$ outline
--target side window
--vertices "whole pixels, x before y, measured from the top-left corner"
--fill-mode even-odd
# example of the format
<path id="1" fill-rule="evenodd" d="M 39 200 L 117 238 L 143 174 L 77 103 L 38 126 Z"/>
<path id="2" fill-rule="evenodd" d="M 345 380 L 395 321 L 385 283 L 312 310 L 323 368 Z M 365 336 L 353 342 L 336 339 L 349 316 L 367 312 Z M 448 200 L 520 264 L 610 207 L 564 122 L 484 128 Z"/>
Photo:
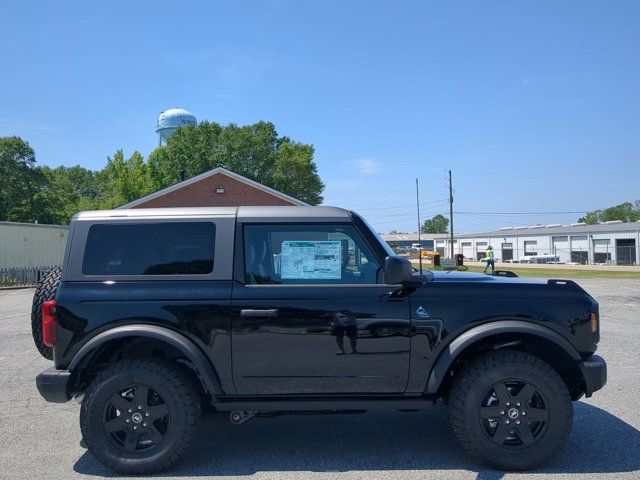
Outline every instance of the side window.
<path id="1" fill-rule="evenodd" d="M 83 261 L 82 272 L 86 275 L 147 275 L 210 274 L 213 270 L 215 235 L 215 224 L 206 222 L 173 222 L 169 223 L 125 224 L 97 224 L 90 227 L 87 239 Z"/>
<path id="2" fill-rule="evenodd" d="M 375 284 L 380 266 L 355 229 L 349 225 L 246 225 L 244 229 L 246 283 L 251 284 Z"/>

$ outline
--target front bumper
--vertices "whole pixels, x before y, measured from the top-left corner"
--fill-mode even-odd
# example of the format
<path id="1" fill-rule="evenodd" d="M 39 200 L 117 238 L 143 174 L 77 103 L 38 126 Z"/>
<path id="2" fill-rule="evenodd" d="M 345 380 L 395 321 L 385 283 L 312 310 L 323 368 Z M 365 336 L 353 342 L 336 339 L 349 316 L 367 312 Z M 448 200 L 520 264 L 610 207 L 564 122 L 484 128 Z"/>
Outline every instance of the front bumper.
<path id="1" fill-rule="evenodd" d="M 605 360 L 601 357 L 597 355 L 592 355 L 589 359 L 581 363 L 581 368 L 585 381 L 585 396 L 589 397 L 596 391 L 602 388 L 606 384 L 607 378 L 607 366 Z"/>
<path id="2" fill-rule="evenodd" d="M 71 399 L 70 386 L 70 381 L 71 373 L 66 370 L 58 370 L 52 367 L 37 375 L 36 380 L 36 385 L 38 390 L 41 395 L 47 402 L 62 403 L 69 401 Z"/>

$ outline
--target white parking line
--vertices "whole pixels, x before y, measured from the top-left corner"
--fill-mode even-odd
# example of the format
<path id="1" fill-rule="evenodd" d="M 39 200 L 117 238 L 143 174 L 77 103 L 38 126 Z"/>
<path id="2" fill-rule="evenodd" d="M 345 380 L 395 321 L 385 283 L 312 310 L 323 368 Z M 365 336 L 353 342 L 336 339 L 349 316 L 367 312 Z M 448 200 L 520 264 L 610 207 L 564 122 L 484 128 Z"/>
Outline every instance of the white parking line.
<path id="1" fill-rule="evenodd" d="M 640 292 L 640 289 L 627 286 L 623 285 L 617 285 L 616 289 L 617 288 L 620 288 L 637 292 Z"/>

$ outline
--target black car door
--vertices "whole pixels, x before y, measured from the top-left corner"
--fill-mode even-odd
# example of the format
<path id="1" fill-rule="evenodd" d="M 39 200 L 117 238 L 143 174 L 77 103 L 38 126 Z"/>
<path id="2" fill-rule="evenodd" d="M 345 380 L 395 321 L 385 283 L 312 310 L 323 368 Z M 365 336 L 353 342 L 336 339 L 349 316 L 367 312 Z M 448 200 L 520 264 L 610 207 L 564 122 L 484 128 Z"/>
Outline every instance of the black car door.
<path id="1" fill-rule="evenodd" d="M 246 225 L 241 229 L 243 251 L 244 279 L 234 282 L 232 305 L 232 343 L 233 377 L 238 394 L 262 395 L 281 394 L 399 393 L 405 390 L 408 376 L 410 311 L 409 299 L 394 286 L 381 284 L 381 259 L 375 258 L 360 233 L 350 224 L 288 224 Z"/>

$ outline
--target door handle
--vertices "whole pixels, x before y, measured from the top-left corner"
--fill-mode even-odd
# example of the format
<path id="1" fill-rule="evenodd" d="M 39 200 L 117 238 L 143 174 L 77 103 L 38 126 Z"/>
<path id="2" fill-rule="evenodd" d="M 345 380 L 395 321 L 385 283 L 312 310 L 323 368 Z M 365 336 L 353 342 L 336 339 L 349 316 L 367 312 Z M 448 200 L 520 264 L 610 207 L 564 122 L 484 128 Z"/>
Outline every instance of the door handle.
<path id="1" fill-rule="evenodd" d="M 278 309 L 242 309 L 240 313 L 240 317 L 278 317 L 279 313 Z"/>

